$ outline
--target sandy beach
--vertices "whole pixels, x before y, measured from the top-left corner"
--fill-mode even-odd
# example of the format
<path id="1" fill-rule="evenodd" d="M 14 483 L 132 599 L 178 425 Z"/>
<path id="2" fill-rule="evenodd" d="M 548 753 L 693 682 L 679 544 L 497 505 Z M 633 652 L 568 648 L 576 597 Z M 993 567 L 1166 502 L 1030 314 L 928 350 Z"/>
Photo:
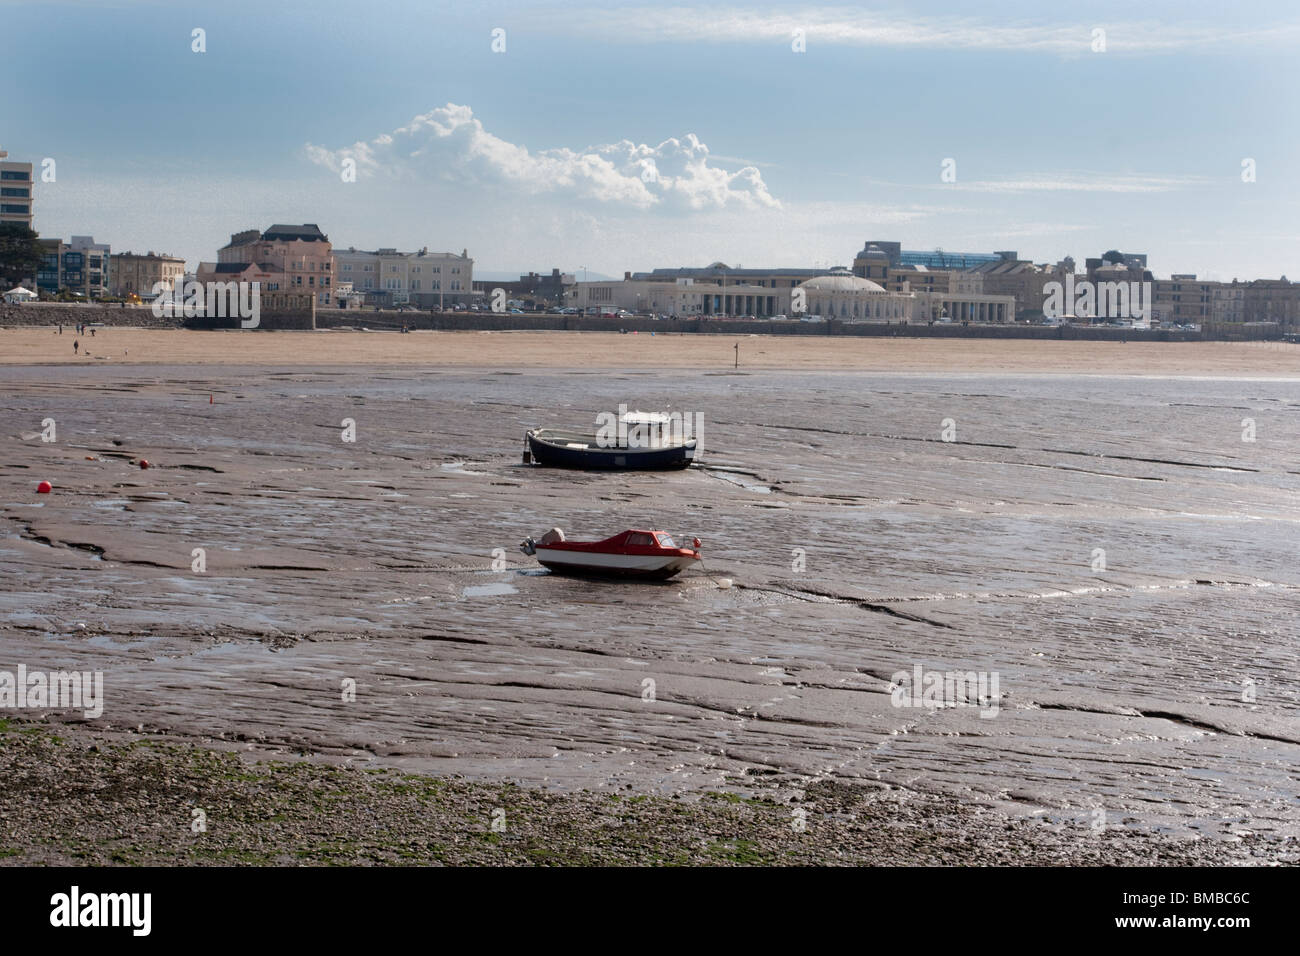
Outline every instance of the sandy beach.
<path id="1" fill-rule="evenodd" d="M 985 372 L 1040 374 L 1268 377 L 1300 377 L 1300 346 L 1281 343 L 1126 343 L 1064 341 L 670 334 L 659 335 L 586 332 L 269 332 L 154 330 L 112 327 L 97 329 L 95 338 L 43 328 L 0 328 L 0 364 L 92 363 L 313 366 L 334 365 L 418 365 L 515 369 L 617 368 L 634 369 L 723 369 L 738 366 L 744 370 L 828 370 L 851 371 Z M 80 339 L 82 354 L 73 355 L 73 339 Z"/>

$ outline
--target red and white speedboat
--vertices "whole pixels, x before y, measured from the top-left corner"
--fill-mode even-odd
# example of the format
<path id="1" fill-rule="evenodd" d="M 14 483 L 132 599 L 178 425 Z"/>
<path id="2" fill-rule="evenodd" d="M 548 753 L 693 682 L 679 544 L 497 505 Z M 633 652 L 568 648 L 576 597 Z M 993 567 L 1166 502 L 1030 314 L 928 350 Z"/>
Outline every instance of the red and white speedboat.
<path id="1" fill-rule="evenodd" d="M 524 554 L 537 557 L 540 564 L 554 572 L 573 575 L 666 579 L 701 561 L 699 538 L 693 540 L 693 548 L 680 548 L 667 533 L 654 530 L 628 530 L 598 542 L 578 542 L 565 540 L 563 532 L 556 527 L 538 540 L 529 537 L 519 547 Z"/>

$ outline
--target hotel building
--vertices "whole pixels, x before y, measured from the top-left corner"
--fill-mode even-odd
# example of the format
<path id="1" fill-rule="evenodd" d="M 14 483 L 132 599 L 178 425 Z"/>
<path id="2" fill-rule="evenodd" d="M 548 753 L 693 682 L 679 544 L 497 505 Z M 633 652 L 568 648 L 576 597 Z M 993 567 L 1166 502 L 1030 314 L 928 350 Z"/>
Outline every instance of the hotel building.
<path id="1" fill-rule="evenodd" d="M 33 220 L 33 164 L 7 160 L 8 152 L 0 149 L 0 223 L 18 222 L 31 229 Z"/>
<path id="2" fill-rule="evenodd" d="M 334 271 L 334 259 L 330 242 L 317 224 L 299 225 L 274 224 L 264 232 L 254 229 L 233 234 L 230 243 L 218 250 L 218 263 L 201 263 L 197 273 L 198 281 L 242 281 L 246 275 L 257 275 L 264 291 L 279 291 L 310 294 L 316 305 L 323 307 L 330 305 Z"/>
<path id="3" fill-rule="evenodd" d="M 473 261 L 464 249 L 460 255 L 452 253 L 430 253 L 427 248 L 411 253 L 400 252 L 393 248 L 384 248 L 371 252 L 351 248 L 335 252 L 337 282 L 350 283 L 353 293 L 363 295 L 367 304 L 381 307 L 408 304 L 423 308 L 440 308 L 457 304 L 468 304 L 473 294 Z"/>
<path id="4" fill-rule="evenodd" d="M 177 257 L 158 254 L 151 251 L 142 255 L 129 252 L 111 255 L 111 280 L 109 284 L 110 294 L 124 297 L 131 294 L 147 296 L 152 294 L 157 283 L 163 283 L 165 295 L 173 291 L 177 280 L 183 278 L 185 271 L 185 260 Z"/>

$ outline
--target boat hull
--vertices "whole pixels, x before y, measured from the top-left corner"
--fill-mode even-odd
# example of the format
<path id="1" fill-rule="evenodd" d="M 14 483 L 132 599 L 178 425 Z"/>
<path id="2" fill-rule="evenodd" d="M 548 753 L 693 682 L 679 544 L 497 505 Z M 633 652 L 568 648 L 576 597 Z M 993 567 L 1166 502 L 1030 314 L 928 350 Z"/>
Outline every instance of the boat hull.
<path id="1" fill-rule="evenodd" d="M 534 552 L 540 564 L 555 573 L 573 576 L 627 578 L 647 580 L 666 580 L 698 563 L 699 557 L 683 554 L 667 556 L 602 553 L 556 549 L 538 546 Z"/>
<path id="2" fill-rule="evenodd" d="M 594 436 L 564 435 L 548 435 L 540 430 L 527 432 L 528 447 L 533 461 L 542 466 L 584 470 L 618 470 L 663 471 L 685 469 L 693 462 L 697 443 L 693 439 L 678 445 L 648 448 L 614 447 L 599 447 Z"/>

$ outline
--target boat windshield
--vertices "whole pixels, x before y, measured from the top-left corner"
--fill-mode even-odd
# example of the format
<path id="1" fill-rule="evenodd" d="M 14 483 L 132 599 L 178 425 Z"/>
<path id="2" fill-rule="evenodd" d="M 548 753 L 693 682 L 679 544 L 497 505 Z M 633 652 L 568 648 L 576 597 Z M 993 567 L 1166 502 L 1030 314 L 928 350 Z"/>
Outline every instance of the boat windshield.
<path id="1" fill-rule="evenodd" d="M 675 548 L 677 547 L 672 538 L 668 535 L 660 532 L 657 536 L 659 546 L 663 548 Z"/>

